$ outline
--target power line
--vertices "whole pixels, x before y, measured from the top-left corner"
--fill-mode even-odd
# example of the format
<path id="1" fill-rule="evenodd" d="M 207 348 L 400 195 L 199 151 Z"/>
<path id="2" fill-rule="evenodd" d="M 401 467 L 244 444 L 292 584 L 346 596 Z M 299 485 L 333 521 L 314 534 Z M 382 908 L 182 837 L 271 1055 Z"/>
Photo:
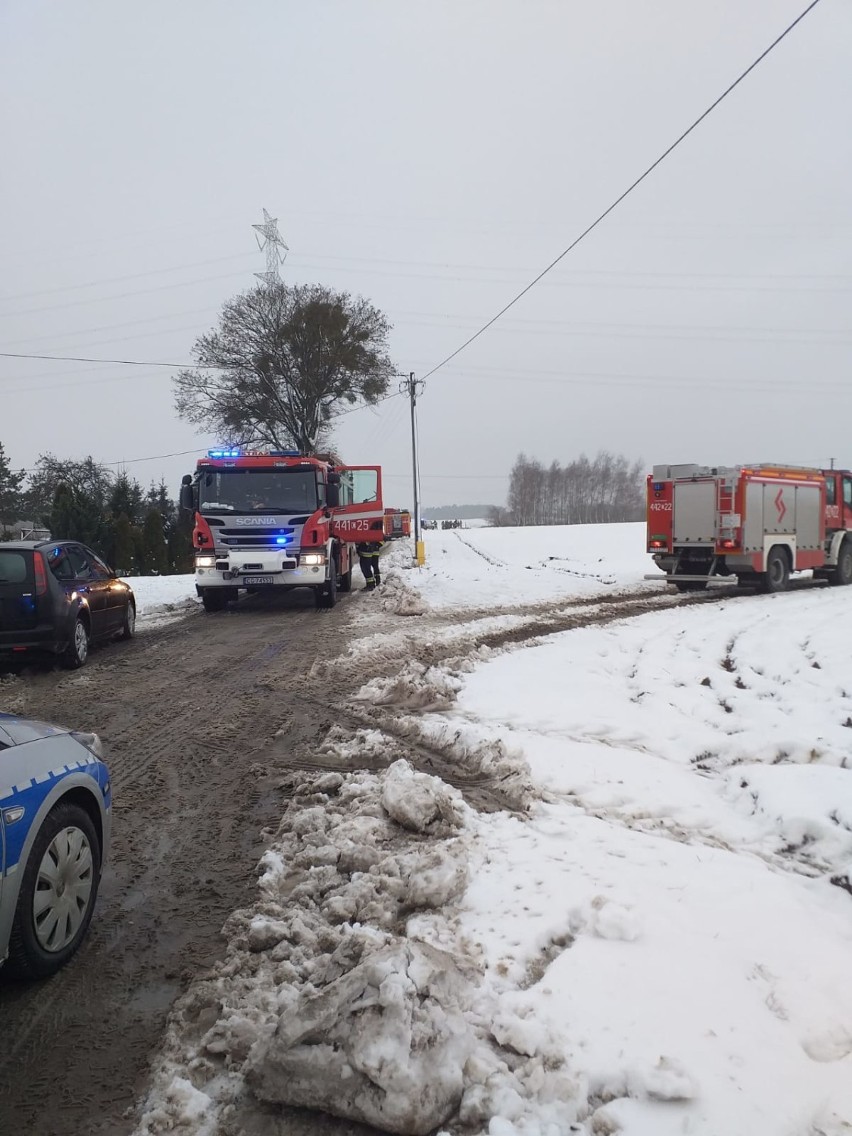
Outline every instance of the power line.
<path id="1" fill-rule="evenodd" d="M 74 291 L 84 288 L 97 287 L 105 284 L 118 283 L 178 271 L 221 263 L 247 259 L 254 255 L 250 253 L 243 253 L 199 261 L 177 266 L 169 266 L 132 274 L 63 286 L 41 291 L 19 294 L 9 294 L 0 296 L 0 304 L 12 301 L 16 301 L 42 297 L 68 291 Z"/>
<path id="2" fill-rule="evenodd" d="M 173 311 L 136 320 L 124 321 L 91 327 L 78 328 L 71 330 L 33 336 L 13 341 L 5 341 L 0 346 L 5 348 L 27 346 L 38 346 L 48 340 L 64 340 L 70 338 L 123 328 L 133 327 L 185 317 L 215 314 L 216 305 L 207 303 L 204 307 L 189 310 Z M 184 331 L 186 328 L 166 328 L 151 332 L 152 335 L 166 335 L 176 331 Z"/>
<path id="3" fill-rule="evenodd" d="M 811 284 L 802 284 L 800 288 L 773 288 L 753 281 L 773 280 L 794 282 L 820 280 L 851 283 L 852 275 L 837 273 L 724 273 L 603 269 L 577 269 L 578 281 L 559 280 L 558 287 L 604 288 L 617 287 L 629 289 L 652 287 L 662 290 L 687 288 L 700 291 L 780 291 L 814 290 Z M 310 253 L 306 258 L 296 258 L 292 263 L 295 268 L 323 268 L 315 261 L 330 261 L 332 269 L 363 274 L 431 280 L 460 280 L 459 271 L 472 272 L 503 273 L 502 278 L 482 279 L 485 284 L 511 283 L 513 275 L 524 270 L 507 265 L 480 265 L 370 258 L 334 257 Z M 139 273 L 64 286 L 43 291 L 0 296 L 0 304 L 148 277 L 211 264 L 245 259 L 252 254 L 236 254 L 177 266 L 170 266 Z M 650 279 L 744 281 L 718 287 L 679 284 L 647 285 L 640 281 Z M 444 269 L 444 273 L 404 273 L 359 267 L 345 268 L 345 264 L 360 265 L 384 264 L 406 268 L 425 268 Z M 108 303 L 113 297 L 107 296 L 74 303 Z M 61 304 L 35 309 L 42 312 L 68 306 Z M 849 290 L 845 288 L 825 287 L 816 290 L 830 292 Z M 637 284 L 624 283 L 629 279 L 640 280 Z"/>
<path id="4" fill-rule="evenodd" d="M 525 295 L 634 191 L 762 61 L 817 5 L 821 0 L 812 1 L 784 30 L 662 154 L 570 244 L 508 303 L 454 351 L 434 367 L 423 377 L 428 378 L 465 349 L 495 323 Z"/>
<path id="5" fill-rule="evenodd" d="M 143 463 L 148 461 L 159 460 L 205 452 L 203 447 L 196 447 L 190 450 L 176 452 L 131 459 L 122 459 L 117 461 L 107 462 L 97 462 L 96 464 L 109 467 L 118 467 L 126 465 Z M 38 467 L 20 469 L 20 472 L 30 474 L 38 471 Z"/>
<path id="6" fill-rule="evenodd" d="M 124 365 L 142 367 L 160 367 L 174 369 L 189 367 L 198 367 L 202 369 L 229 369 L 223 365 L 204 365 L 136 360 L 110 359 L 66 356 L 55 356 L 0 352 L 0 357 L 20 359 L 29 359 Z M 88 380 L 75 380 L 67 384 L 53 384 L 35 388 L 28 386 L 13 388 L 2 388 L 3 394 L 62 389 L 69 389 L 77 385 L 89 385 L 110 382 L 125 381 L 133 376 L 109 376 Z M 366 402 L 331 415 L 330 420 L 367 408 L 372 408 L 392 398 L 398 397 L 398 391 L 378 398 L 375 402 Z M 71 372 L 71 376 L 81 372 Z"/>
<path id="7" fill-rule="evenodd" d="M 55 361 L 68 361 L 88 363 L 99 363 L 134 366 L 181 368 L 197 367 L 201 369 L 228 369 L 226 368 L 218 368 L 214 365 L 202 365 L 190 363 L 177 363 L 154 361 L 81 357 L 22 353 L 0 352 L 0 357 L 19 359 L 29 359 Z"/>
<path id="8" fill-rule="evenodd" d="M 353 407 L 338 412 L 329 416 L 329 421 L 365 409 L 371 409 L 380 404 L 395 398 L 400 397 L 399 392 L 395 392 L 386 395 L 378 399 L 374 402 L 365 402 Z"/>
<path id="9" fill-rule="evenodd" d="M 476 365 L 467 365 L 449 372 L 459 377 L 487 378 L 491 381 L 534 384 L 581 385 L 591 383 L 595 386 L 643 384 L 647 389 L 666 389 L 697 385 L 702 389 L 752 391 L 764 390 L 775 393 L 819 392 L 828 393 L 845 390 L 848 384 L 845 378 L 828 376 L 813 378 L 805 386 L 798 377 L 788 378 L 772 375 L 762 380 L 752 375 L 747 378 L 736 376 L 702 376 L 674 374 L 552 370 L 533 370 L 525 367 L 499 368 Z M 79 386 L 135 381 L 139 374 L 109 375 L 86 379 L 77 377 L 90 373 L 91 369 L 83 368 L 59 373 L 69 377 L 69 382 L 33 386 L 29 380 L 52 375 L 48 370 L 28 377 L 27 385 L 15 387 L 0 386 L 0 394 L 35 393 L 51 390 L 72 390 Z M 340 412 L 334 418 L 357 410 L 374 407 L 399 395 L 395 393 L 383 397 L 375 403 L 364 403 Z M 401 411 L 379 427 L 382 432 L 395 428 L 402 415 Z M 137 366 L 176 367 L 180 364 L 133 362 Z M 114 360 L 96 360 L 100 363 L 119 362 Z"/>
<path id="10" fill-rule="evenodd" d="M 110 462 L 99 462 L 98 464 L 110 467 L 115 467 L 133 464 L 137 464 L 155 460 L 163 460 L 175 457 L 205 452 L 205 447 L 196 447 L 189 450 L 129 459 L 122 459 Z M 330 416 L 330 420 L 355 412 L 399 396 L 398 391 L 380 398 L 374 403 L 366 403 L 353 407 Z M 32 473 L 37 471 L 37 467 L 23 469 L 19 472 Z"/>
<path id="11" fill-rule="evenodd" d="M 57 310 L 75 306 L 110 303 L 115 300 L 150 294 L 172 289 L 216 282 L 236 278 L 245 278 L 245 272 L 223 274 L 174 283 L 164 284 L 151 288 L 114 294 L 106 297 L 93 297 L 68 301 L 59 304 L 8 312 L 0 312 L 0 317 L 8 318 L 48 311 Z"/>

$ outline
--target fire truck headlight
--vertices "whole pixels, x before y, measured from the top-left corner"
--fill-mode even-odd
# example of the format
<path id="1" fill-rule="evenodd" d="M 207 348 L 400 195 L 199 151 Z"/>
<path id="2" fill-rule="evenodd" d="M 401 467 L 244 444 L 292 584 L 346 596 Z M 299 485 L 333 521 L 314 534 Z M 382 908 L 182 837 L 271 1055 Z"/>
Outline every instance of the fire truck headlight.
<path id="1" fill-rule="evenodd" d="M 316 552 L 304 554 L 301 558 L 301 562 L 305 565 L 321 565 L 325 563 L 326 558 L 323 553 Z"/>
<path id="2" fill-rule="evenodd" d="M 204 555 L 200 556 L 197 556 L 195 562 L 197 568 L 211 568 L 215 566 L 215 557 L 211 555 Z"/>

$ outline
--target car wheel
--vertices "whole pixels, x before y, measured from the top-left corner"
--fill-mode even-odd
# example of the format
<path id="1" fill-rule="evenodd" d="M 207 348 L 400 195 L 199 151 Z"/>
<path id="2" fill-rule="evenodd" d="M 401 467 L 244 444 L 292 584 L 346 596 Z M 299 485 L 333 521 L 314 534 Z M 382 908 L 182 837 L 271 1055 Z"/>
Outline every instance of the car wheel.
<path id="1" fill-rule="evenodd" d="M 75 623 L 71 639 L 62 656 L 63 664 L 70 669 L 78 669 L 86 663 L 89 652 L 89 631 L 83 618 L 78 616 Z"/>
<path id="2" fill-rule="evenodd" d="M 48 814 L 35 839 L 24 871 L 9 943 L 9 967 L 20 976 L 32 978 L 47 977 L 62 967 L 78 949 L 91 920 L 100 881 L 100 845 L 92 820 L 83 808 L 73 803 L 60 803 Z"/>
<path id="3" fill-rule="evenodd" d="M 135 633 L 136 613 L 135 605 L 131 600 L 127 605 L 121 633 L 121 637 L 125 640 L 132 639 Z"/>
<path id="4" fill-rule="evenodd" d="M 341 593 L 349 593 L 352 589 L 352 568 L 350 567 L 348 571 L 340 576 L 338 586 L 338 591 Z"/>

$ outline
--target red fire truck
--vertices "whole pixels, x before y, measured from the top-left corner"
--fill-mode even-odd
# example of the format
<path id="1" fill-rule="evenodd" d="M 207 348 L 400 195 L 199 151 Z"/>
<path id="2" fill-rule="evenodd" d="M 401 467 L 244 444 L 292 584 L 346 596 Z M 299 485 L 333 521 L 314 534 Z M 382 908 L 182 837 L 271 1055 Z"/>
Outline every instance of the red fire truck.
<path id="1" fill-rule="evenodd" d="M 685 465 L 656 465 L 647 480 L 647 547 L 657 565 L 666 575 L 666 579 L 682 591 L 704 589 L 708 584 L 757 585 L 770 593 L 785 590 L 792 572 L 812 570 L 815 578 L 842 585 L 852 584 L 852 472 L 771 464 L 728 467 Z"/>
<path id="2" fill-rule="evenodd" d="M 197 464 L 195 474 L 183 476 L 180 505 L 194 514 L 193 546 L 195 550 L 196 587 L 207 612 L 219 611 L 243 589 L 258 591 L 311 587 L 318 607 L 334 607 L 338 593 L 351 591 L 356 541 L 382 541 L 394 524 L 395 511 L 383 509 L 381 469 L 377 466 L 342 466 L 325 457 L 303 455 L 293 451 L 246 452 L 234 448 L 209 451 Z"/>

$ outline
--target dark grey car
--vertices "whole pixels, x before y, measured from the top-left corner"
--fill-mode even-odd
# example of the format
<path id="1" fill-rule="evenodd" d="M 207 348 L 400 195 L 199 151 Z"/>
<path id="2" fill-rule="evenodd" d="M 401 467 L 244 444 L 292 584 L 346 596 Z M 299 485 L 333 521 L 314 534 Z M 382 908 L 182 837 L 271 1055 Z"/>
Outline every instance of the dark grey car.
<path id="1" fill-rule="evenodd" d="M 87 661 L 90 642 L 118 636 L 130 639 L 134 634 L 136 612 L 133 591 L 91 549 L 74 540 L 0 542 L 0 664 L 44 652 L 59 655 L 63 663 L 70 668 L 80 667 Z"/>

